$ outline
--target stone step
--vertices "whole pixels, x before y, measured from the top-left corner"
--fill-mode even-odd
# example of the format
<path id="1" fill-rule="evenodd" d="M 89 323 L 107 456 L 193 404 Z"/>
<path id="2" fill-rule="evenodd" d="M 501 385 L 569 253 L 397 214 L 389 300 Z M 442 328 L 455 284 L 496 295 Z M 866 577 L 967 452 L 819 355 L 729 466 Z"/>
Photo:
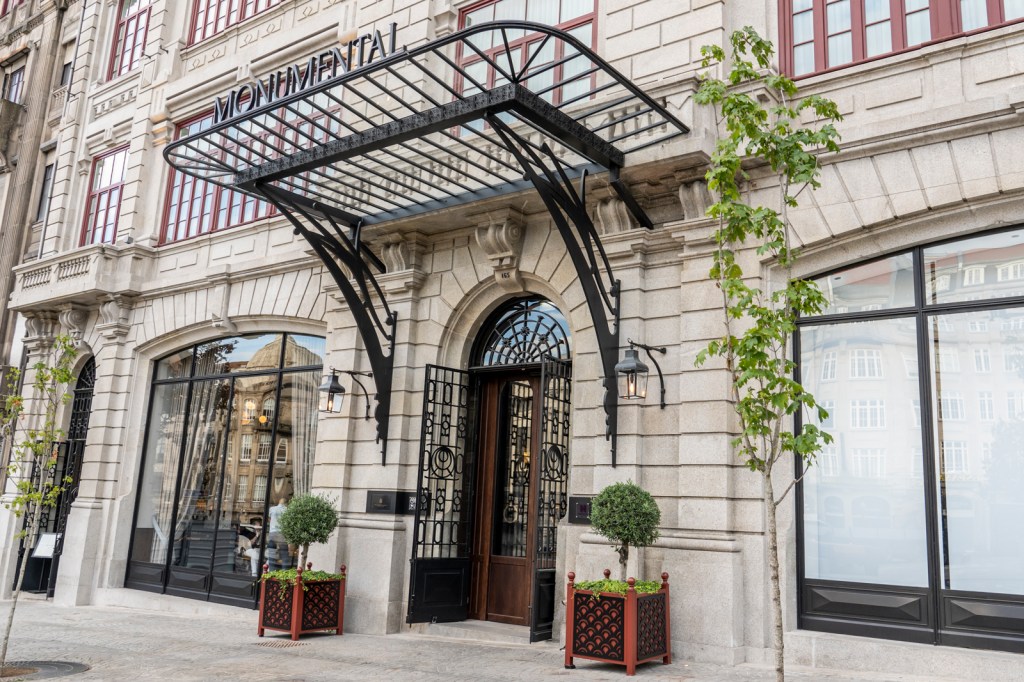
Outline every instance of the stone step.
<path id="1" fill-rule="evenodd" d="M 472 640 L 508 644 L 529 644 L 529 628 L 525 626 L 520 626 L 475 620 L 469 620 L 460 622 L 446 623 L 428 623 L 413 625 L 413 631 L 427 636 L 445 639 Z"/>

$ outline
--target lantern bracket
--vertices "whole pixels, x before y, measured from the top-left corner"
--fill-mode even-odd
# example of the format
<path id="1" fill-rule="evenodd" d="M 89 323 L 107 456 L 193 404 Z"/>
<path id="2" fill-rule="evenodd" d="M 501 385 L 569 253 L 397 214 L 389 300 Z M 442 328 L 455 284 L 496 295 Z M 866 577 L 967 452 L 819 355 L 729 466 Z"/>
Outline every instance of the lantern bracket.
<path id="1" fill-rule="evenodd" d="M 666 390 L 664 378 L 660 365 L 653 354 L 655 352 L 665 355 L 667 352 L 667 347 L 656 347 L 633 341 L 632 339 L 627 338 L 627 342 L 631 348 L 642 348 L 647 354 L 657 371 L 660 384 L 660 409 L 666 409 Z"/>

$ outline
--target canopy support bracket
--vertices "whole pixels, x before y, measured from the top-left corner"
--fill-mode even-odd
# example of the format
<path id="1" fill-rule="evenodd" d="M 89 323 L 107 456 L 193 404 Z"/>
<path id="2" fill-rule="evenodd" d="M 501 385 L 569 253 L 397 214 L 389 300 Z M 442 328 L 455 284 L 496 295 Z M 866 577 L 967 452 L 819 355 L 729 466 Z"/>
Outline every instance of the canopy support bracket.
<path id="1" fill-rule="evenodd" d="M 548 210 L 562 238 L 583 289 L 597 337 L 603 375 L 604 394 L 603 405 L 606 416 L 606 439 L 610 442 L 612 467 L 617 465 L 617 413 L 618 401 L 615 370 L 619 352 L 620 282 L 614 275 L 597 230 L 586 208 L 585 195 L 586 171 L 580 177 L 580 190 L 576 190 L 556 155 L 546 143 L 540 147 L 547 161 L 496 114 L 488 113 L 485 118 L 520 164 L 527 179 L 533 184 Z M 630 197 L 633 206 L 650 222 L 637 203 Z M 623 185 L 618 191 L 628 193 L 628 189 Z"/>
<path id="2" fill-rule="evenodd" d="M 385 466 L 393 378 L 396 313 L 391 310 L 372 270 L 385 272 L 384 264 L 367 248 L 361 244 L 361 222 L 330 207 L 264 182 L 257 182 L 252 188 L 278 209 L 313 248 L 335 282 L 349 306 L 365 348 L 376 389 L 374 415 L 377 427 L 376 440 L 381 446 L 381 464 Z M 343 228 L 349 229 L 351 236 L 346 235 Z"/>

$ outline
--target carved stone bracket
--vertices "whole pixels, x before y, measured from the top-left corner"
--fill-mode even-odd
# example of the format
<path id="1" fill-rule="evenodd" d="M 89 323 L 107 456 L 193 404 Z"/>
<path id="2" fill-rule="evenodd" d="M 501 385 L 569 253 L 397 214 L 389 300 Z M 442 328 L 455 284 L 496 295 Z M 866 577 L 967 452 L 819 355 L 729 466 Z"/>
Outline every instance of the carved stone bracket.
<path id="1" fill-rule="evenodd" d="M 487 256 L 493 269 L 496 282 L 505 289 L 511 292 L 523 292 L 525 288 L 519 268 L 525 232 L 525 220 L 520 212 L 512 208 L 505 208 L 475 216 L 477 224 L 475 235 L 477 243 Z"/>
<path id="2" fill-rule="evenodd" d="M 418 232 L 391 233 L 375 244 L 379 249 L 381 259 L 385 266 L 385 273 L 377 277 L 386 293 L 399 294 L 403 291 L 409 292 L 418 290 L 426 278 L 422 263 L 422 255 L 424 248 L 422 237 Z"/>
<path id="3" fill-rule="evenodd" d="M 712 199 L 707 187 L 706 181 L 702 178 L 680 183 L 678 191 L 678 196 L 683 214 L 684 220 L 692 220 L 704 218 L 708 207 L 712 204 Z"/>
<path id="4" fill-rule="evenodd" d="M 58 315 L 60 325 L 73 341 L 75 347 L 80 347 L 83 339 L 85 328 L 88 318 L 88 312 L 84 308 L 71 304 L 65 304 L 60 307 Z"/>
<path id="5" fill-rule="evenodd" d="M 107 339 L 112 340 L 126 335 L 130 328 L 130 313 L 132 308 L 133 298 L 112 294 L 108 294 L 100 305 L 99 309 L 101 322 L 95 328 Z"/>
<path id="6" fill-rule="evenodd" d="M 593 221 L 600 235 L 608 235 L 623 232 L 639 227 L 639 225 L 629 210 L 624 201 L 618 198 L 612 197 L 598 201 L 593 212 Z"/>
<path id="7" fill-rule="evenodd" d="M 25 346 L 33 356 L 43 352 L 51 347 L 59 329 L 58 315 L 50 311 L 31 311 L 24 313 L 26 328 Z"/>

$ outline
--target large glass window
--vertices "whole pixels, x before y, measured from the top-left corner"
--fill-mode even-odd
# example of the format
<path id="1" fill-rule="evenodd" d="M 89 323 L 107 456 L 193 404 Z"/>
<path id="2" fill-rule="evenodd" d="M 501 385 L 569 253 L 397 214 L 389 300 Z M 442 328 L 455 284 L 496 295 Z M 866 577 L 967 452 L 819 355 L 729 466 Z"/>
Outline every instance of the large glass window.
<path id="1" fill-rule="evenodd" d="M 802 624 L 816 628 L 934 642 L 1003 647 L 1024 645 L 1024 617 L 1006 615 L 1024 611 L 1024 429 L 1024 274 L 1024 229 L 1015 229 L 929 246 L 822 277 L 819 282 L 833 299 L 826 316 L 802 320 L 799 337 L 801 381 L 832 414 L 822 425 L 836 440 L 807 471 L 801 487 L 803 588 Z M 939 610 L 927 605 L 938 598 Z M 843 621 L 857 622 L 845 630 Z"/>
<path id="2" fill-rule="evenodd" d="M 996 26 L 1024 18 L 1024 0 L 781 0 L 780 5 L 782 46 L 780 50 L 784 71 L 796 77 L 852 64 L 876 57 L 918 47 L 926 43 Z"/>
<path id="3" fill-rule="evenodd" d="M 276 569 L 294 564 L 293 550 L 281 539 L 268 506 L 283 508 L 293 495 L 310 490 L 317 426 L 317 390 L 322 373 L 324 338 L 274 333 L 242 336 L 205 343 L 167 356 L 157 363 L 127 585 L 231 603 L 252 603 L 254 579 L 264 561 Z"/>

